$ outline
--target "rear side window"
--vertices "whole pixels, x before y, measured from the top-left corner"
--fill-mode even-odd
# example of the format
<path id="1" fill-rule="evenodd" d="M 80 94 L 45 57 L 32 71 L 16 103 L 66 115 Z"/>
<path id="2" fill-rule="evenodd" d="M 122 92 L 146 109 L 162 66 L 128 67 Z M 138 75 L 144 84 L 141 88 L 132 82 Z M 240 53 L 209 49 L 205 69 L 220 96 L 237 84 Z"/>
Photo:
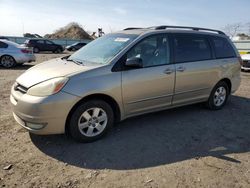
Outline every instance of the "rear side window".
<path id="1" fill-rule="evenodd" d="M 197 61 L 208 60 L 212 58 L 212 55 L 210 47 L 208 42 L 206 38 L 200 35 L 180 34 L 178 34 L 174 36 L 174 45 L 175 51 L 174 49 L 175 58 L 175 62 L 177 63 L 188 62 Z"/>
<path id="2" fill-rule="evenodd" d="M 216 58 L 225 58 L 236 57 L 236 54 L 233 48 L 230 44 L 227 39 L 219 37 L 212 37 L 212 39 L 214 46 Z"/>
<path id="3" fill-rule="evenodd" d="M 0 42 L 0 48 L 7 48 L 8 46 L 9 45 L 3 42 Z"/>

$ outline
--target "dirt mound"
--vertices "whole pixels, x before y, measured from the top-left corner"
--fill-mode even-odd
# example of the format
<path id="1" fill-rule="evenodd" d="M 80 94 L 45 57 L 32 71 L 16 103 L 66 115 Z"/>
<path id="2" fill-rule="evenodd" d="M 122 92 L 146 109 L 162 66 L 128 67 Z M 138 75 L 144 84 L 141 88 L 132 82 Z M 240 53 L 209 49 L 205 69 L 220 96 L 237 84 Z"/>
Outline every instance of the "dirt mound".
<path id="1" fill-rule="evenodd" d="M 93 39 L 78 23 L 74 23 L 75 22 L 68 24 L 68 25 L 57 30 L 52 34 L 47 34 L 44 36 L 45 38 L 56 39 L 91 39 L 89 40 Z"/>

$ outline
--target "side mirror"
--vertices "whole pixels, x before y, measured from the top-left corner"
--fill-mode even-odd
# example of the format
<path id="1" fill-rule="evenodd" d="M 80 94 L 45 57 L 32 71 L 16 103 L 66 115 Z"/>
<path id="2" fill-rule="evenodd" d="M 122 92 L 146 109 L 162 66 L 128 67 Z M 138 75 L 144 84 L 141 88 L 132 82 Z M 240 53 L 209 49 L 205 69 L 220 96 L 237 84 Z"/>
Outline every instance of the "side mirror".
<path id="1" fill-rule="evenodd" d="M 141 58 L 135 57 L 127 59 L 126 63 L 125 61 L 125 66 L 131 67 L 132 69 L 132 67 L 137 68 L 142 68 L 143 67 L 143 63 Z"/>

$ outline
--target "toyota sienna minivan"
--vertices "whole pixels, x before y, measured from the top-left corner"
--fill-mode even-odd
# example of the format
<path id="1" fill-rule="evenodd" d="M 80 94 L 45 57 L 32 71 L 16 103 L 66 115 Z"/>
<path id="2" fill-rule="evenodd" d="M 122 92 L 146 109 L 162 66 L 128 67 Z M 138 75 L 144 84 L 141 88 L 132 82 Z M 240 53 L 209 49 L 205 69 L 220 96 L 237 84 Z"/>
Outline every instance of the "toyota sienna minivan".
<path id="1" fill-rule="evenodd" d="M 98 139 L 107 133 L 114 123 L 133 116 L 190 104 L 204 102 L 209 109 L 216 110 L 220 109 L 225 105 L 230 94 L 236 91 L 240 83 L 241 58 L 231 41 L 223 32 L 204 28 L 169 26 L 160 26 L 148 28 L 130 28 L 98 38 L 70 56 L 50 60 L 34 66 L 18 77 L 11 90 L 10 99 L 15 120 L 23 127 L 34 134 L 55 134 L 68 133 L 76 140 L 82 142 L 90 142 Z"/>

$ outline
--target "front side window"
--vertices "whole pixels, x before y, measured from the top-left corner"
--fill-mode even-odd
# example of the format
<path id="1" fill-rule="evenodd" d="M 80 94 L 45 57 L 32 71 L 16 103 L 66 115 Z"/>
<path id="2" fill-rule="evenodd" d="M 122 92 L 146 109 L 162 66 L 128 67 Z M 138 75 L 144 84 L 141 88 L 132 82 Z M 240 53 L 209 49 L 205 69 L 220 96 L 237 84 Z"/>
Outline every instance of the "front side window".
<path id="1" fill-rule="evenodd" d="M 48 41 L 46 41 L 46 44 L 52 45 L 53 43 L 54 42 Z"/>
<path id="2" fill-rule="evenodd" d="M 216 58 L 225 58 L 236 57 L 236 55 L 233 48 L 227 40 L 227 39 L 219 37 L 212 37 L 212 40 L 214 45 Z"/>
<path id="3" fill-rule="evenodd" d="M 143 67 L 147 67 L 160 65 L 169 64 L 170 60 L 169 55 L 169 45 L 167 36 L 165 34 L 161 34 L 159 35 L 155 35 L 147 38 L 143 40 L 134 46 L 127 54 L 127 59 L 135 58 L 139 58 L 142 60 L 143 66 Z"/>
<path id="4" fill-rule="evenodd" d="M 138 35 L 132 34 L 127 34 L 117 33 L 115 34 L 109 34 L 99 38 L 89 43 L 79 50 L 73 54 L 67 59 L 72 60 L 74 60 L 80 62 L 84 64 L 106 64 L 122 50 L 128 45 L 136 38 L 138 37 Z"/>
<path id="5" fill-rule="evenodd" d="M 42 40 L 37 40 L 37 43 L 40 44 L 44 44 L 44 41 Z"/>
<path id="6" fill-rule="evenodd" d="M 202 36 L 198 35 L 182 34 L 178 34 L 174 36 L 174 48 L 175 62 L 177 63 L 188 62 L 197 61 L 208 60 L 212 58 L 211 50 L 208 42 L 206 38 Z"/>

